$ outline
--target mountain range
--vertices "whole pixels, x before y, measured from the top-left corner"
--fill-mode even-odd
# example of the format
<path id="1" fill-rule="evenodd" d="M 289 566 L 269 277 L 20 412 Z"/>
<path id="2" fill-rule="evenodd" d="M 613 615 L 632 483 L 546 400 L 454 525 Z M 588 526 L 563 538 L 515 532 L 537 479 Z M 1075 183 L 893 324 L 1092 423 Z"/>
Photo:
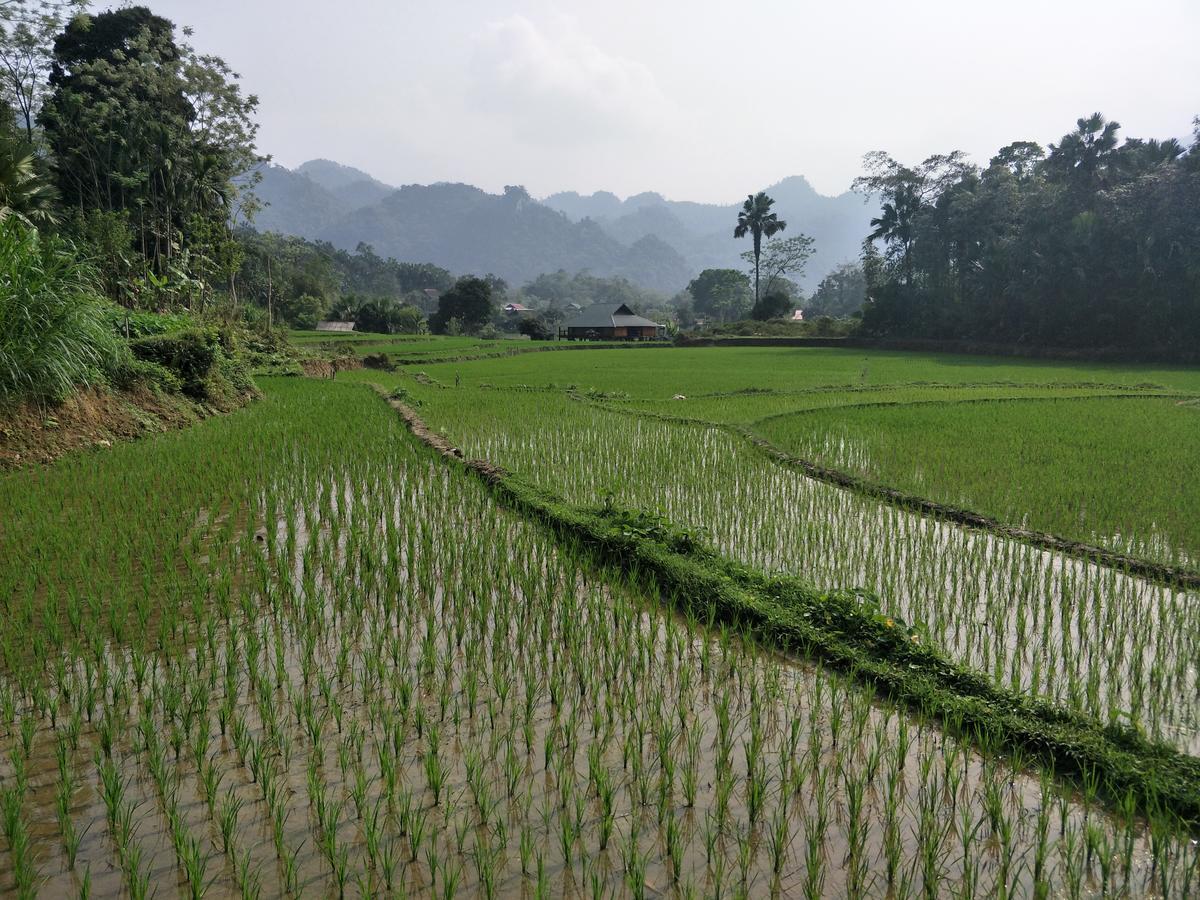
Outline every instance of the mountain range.
<path id="1" fill-rule="evenodd" d="M 392 187 L 358 169 L 327 160 L 311 160 L 294 169 L 264 164 L 256 193 L 263 204 L 253 223 L 256 228 L 325 241 L 351 252 L 361 243 L 370 244 L 376 253 L 409 262 L 432 262 L 457 274 L 492 273 L 517 286 L 544 272 L 585 270 L 599 276 L 623 276 L 639 286 L 669 294 L 681 289 L 704 268 L 745 267 L 739 256 L 751 243 L 732 239 L 739 203 L 725 205 L 668 200 L 653 191 L 622 199 L 605 190 L 588 195 L 564 191 L 536 201 L 521 187 L 509 187 L 501 194 L 491 194 L 470 185 L 453 183 Z M 817 193 L 805 178 L 795 175 L 765 189 L 777 201 L 774 208 L 789 225 L 783 236 L 803 232 L 815 238 L 815 253 L 800 284 L 808 291 L 840 263 L 855 259 L 875 209 L 850 192 L 833 198 Z"/>

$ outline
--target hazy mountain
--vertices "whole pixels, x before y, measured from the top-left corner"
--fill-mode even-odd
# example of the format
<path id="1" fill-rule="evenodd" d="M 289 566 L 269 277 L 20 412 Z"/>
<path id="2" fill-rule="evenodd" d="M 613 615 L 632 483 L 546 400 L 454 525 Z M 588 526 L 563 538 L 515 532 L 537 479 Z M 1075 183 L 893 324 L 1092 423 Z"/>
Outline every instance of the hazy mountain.
<path id="1" fill-rule="evenodd" d="M 392 186 L 383 183 L 359 169 L 324 159 L 317 159 L 303 163 L 296 170 L 328 191 L 352 209 L 376 203 L 395 190 Z"/>
<path id="2" fill-rule="evenodd" d="M 657 236 L 681 254 L 694 271 L 712 267 L 741 267 L 740 253 L 750 248 L 749 240 L 734 241 L 732 233 L 740 203 L 726 205 L 667 200 L 655 192 L 642 193 L 614 203 L 615 195 L 602 191 L 588 196 L 569 191 L 548 196 L 542 202 L 574 219 L 589 218 L 599 223 L 607 233 L 628 245 L 650 233 Z M 855 260 L 876 209 L 860 196 L 848 192 L 836 197 L 821 196 L 802 176 L 793 176 L 765 189 L 776 201 L 774 208 L 789 225 L 783 237 L 800 232 L 815 238 L 815 252 L 801 284 L 810 292 L 825 274 L 842 262 Z"/>
<path id="3" fill-rule="evenodd" d="M 458 273 L 493 273 L 518 286 L 542 273 L 563 269 L 569 272 L 587 271 L 600 276 L 623 276 L 644 287 L 671 293 L 683 288 L 693 275 L 685 260 L 665 242 L 654 237 L 623 244 L 591 220 L 571 221 L 567 216 L 533 200 L 521 189 L 511 189 L 501 195 L 489 194 L 468 184 L 406 185 L 375 204 L 355 210 L 321 232 L 321 237 L 340 247 L 352 249 L 360 242 L 370 243 L 378 254 L 404 261 L 428 261 Z"/>
<path id="4" fill-rule="evenodd" d="M 621 275 L 641 286 L 673 294 L 705 267 L 743 267 L 739 256 L 751 243 L 732 239 L 738 204 L 722 205 L 669 200 L 651 191 L 622 199 L 605 190 L 587 196 L 572 192 L 555 194 L 538 203 L 520 188 L 493 195 L 466 184 L 409 185 L 396 189 L 360 170 L 327 160 L 312 160 L 294 170 L 265 165 L 257 192 L 266 205 L 254 220 L 257 228 L 325 240 L 351 251 L 362 241 L 373 246 L 377 253 L 410 262 L 432 262 L 459 274 L 492 272 L 518 285 L 544 272 L 586 270 L 601 276 Z M 801 177 L 790 177 L 767 189 L 790 228 L 784 234 L 807 233 L 816 239 L 816 253 L 802 282 L 807 291 L 839 263 L 856 258 L 874 210 L 855 195 L 821 196 Z"/>
<path id="5" fill-rule="evenodd" d="M 264 207 L 255 217 L 254 226 L 262 231 L 275 231 L 311 238 L 318 238 L 323 231 L 355 210 L 378 202 L 395 190 L 360 170 L 326 160 L 311 160 L 292 170 L 276 165 L 264 165 L 259 168 L 262 178 L 255 191 Z"/>
<path id="6" fill-rule="evenodd" d="M 260 231 L 273 231 L 315 239 L 322 230 L 351 212 L 353 207 L 307 176 L 278 165 L 265 165 L 258 168 L 262 178 L 254 191 L 262 205 L 252 224 Z"/>

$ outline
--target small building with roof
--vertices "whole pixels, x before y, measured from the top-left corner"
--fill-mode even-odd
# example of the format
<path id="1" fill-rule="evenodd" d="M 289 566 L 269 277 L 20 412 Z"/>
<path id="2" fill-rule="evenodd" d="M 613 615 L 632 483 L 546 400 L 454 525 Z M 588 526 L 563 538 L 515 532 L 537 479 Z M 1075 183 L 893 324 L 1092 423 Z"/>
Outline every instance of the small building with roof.
<path id="1" fill-rule="evenodd" d="M 596 304 L 584 310 L 565 323 L 559 334 L 570 340 L 654 340 L 665 336 L 665 326 L 635 314 L 625 303 L 616 305 L 606 304 Z"/>
<path id="2" fill-rule="evenodd" d="M 316 324 L 315 330 L 321 332 L 353 332 L 355 329 L 355 322 L 351 321 L 321 321 Z"/>

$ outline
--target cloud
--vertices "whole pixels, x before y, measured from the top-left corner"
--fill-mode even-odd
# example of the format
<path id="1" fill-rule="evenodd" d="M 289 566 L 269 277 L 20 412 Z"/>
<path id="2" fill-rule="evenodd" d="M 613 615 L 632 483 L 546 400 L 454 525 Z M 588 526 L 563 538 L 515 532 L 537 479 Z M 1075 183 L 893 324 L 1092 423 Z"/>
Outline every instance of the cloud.
<path id="1" fill-rule="evenodd" d="M 491 23 L 475 35 L 470 65 L 469 102 L 480 111 L 507 123 L 516 138 L 531 144 L 573 145 L 643 136 L 662 127 L 669 106 L 650 69 L 640 62 L 607 53 L 565 19 L 550 33 L 522 15 Z"/>

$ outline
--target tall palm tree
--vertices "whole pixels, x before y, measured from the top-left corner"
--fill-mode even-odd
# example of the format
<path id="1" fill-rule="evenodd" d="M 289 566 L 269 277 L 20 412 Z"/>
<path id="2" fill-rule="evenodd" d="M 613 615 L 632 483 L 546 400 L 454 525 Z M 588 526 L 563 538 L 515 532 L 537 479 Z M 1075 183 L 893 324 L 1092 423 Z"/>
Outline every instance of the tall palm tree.
<path id="1" fill-rule="evenodd" d="M 873 230 L 867 237 L 871 241 L 882 239 L 893 248 L 898 247 L 905 283 L 912 283 L 912 267 L 911 251 L 916 231 L 914 221 L 921 208 L 921 199 L 917 185 L 910 181 L 899 183 L 893 188 L 891 200 L 882 203 L 880 216 L 869 220 Z M 888 254 L 891 258 L 895 250 L 889 248 Z"/>
<path id="2" fill-rule="evenodd" d="M 768 238 L 785 229 L 787 223 L 769 210 L 775 201 L 762 191 L 754 195 L 749 195 L 738 215 L 738 219 L 733 236 L 738 239 L 745 237 L 748 233 L 752 235 L 755 264 L 755 275 L 754 284 L 756 305 L 759 299 L 759 266 L 762 237 Z"/>

